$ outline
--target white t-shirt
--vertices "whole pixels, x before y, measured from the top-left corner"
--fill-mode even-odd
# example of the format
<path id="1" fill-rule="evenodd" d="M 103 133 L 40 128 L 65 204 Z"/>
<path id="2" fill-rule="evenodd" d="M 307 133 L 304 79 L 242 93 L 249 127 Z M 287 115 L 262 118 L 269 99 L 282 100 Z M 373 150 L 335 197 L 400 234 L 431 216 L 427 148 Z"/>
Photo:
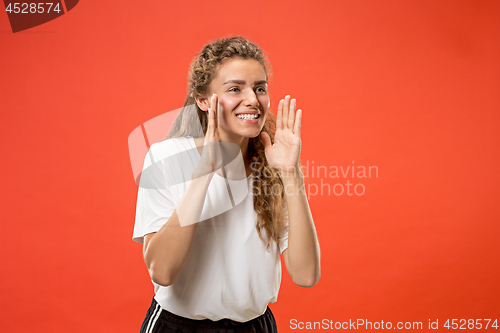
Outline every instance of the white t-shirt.
<path id="1" fill-rule="evenodd" d="M 190 256 L 178 278 L 171 286 L 163 287 L 153 282 L 155 289 L 155 298 L 162 308 L 180 316 L 197 320 L 210 319 L 215 321 L 226 318 L 241 322 L 249 321 L 263 314 L 269 302 L 276 302 L 281 280 L 281 264 L 279 256 L 288 246 L 288 231 L 281 236 L 281 249 L 273 240 L 267 251 L 267 243 L 259 238 L 256 228 L 256 213 L 253 206 L 252 175 L 245 179 L 231 183 L 235 206 L 224 210 L 222 214 L 213 213 L 214 198 L 227 202 L 227 181 L 215 173 L 208 188 L 202 217 L 209 217 L 199 223 Z M 136 217 L 133 235 L 133 240 L 142 243 L 144 235 L 158 231 L 169 219 L 190 183 L 191 174 L 201 158 L 192 137 L 182 137 L 163 141 L 152 145 L 144 163 L 144 170 L 154 164 L 165 178 L 173 177 L 165 174 L 169 172 L 168 168 L 176 168 L 168 158 L 176 154 L 184 152 L 182 169 L 185 173 L 179 176 L 179 172 L 175 175 L 176 181 L 166 181 L 162 189 L 157 186 L 140 186 L 138 192 Z M 241 192 L 242 184 L 247 188 Z M 267 234 L 262 230 L 265 240 Z M 285 223 L 288 223 L 286 214 Z"/>

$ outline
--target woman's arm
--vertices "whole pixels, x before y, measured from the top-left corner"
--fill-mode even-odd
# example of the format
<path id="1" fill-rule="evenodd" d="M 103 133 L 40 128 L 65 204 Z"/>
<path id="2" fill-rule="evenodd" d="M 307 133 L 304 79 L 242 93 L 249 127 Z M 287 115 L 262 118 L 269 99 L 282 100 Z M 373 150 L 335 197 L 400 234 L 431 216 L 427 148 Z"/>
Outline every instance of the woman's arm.
<path id="1" fill-rule="evenodd" d="M 208 127 L 204 142 L 204 147 L 200 162 L 193 174 L 192 180 L 188 188 L 182 197 L 174 212 L 165 224 L 156 232 L 145 235 L 144 240 L 143 253 L 146 265 L 153 281 L 159 285 L 166 286 L 172 285 L 181 272 L 189 257 L 204 204 L 207 191 L 215 170 L 214 165 L 218 168 L 221 161 L 216 152 L 216 144 L 209 144 L 219 142 L 219 137 L 216 121 L 218 96 L 214 95 L 210 103 L 210 111 L 208 117 Z"/>
<path id="2" fill-rule="evenodd" d="M 144 239 L 144 244 L 143 251 L 145 262 L 152 280 L 156 283 L 163 286 L 171 285 L 178 277 L 189 257 L 195 236 L 199 220 L 205 199 L 205 196 L 213 174 L 209 174 L 192 180 L 176 209 L 167 222 L 158 232 L 147 234 Z"/>
<path id="3" fill-rule="evenodd" d="M 287 270 L 295 284 L 304 287 L 312 287 L 320 280 L 320 250 L 315 228 L 304 188 L 304 181 L 302 173 L 299 172 L 295 175 L 280 175 L 283 181 L 288 212 L 289 229 L 288 240 L 288 248 L 283 251 L 283 255 Z"/>
<path id="4" fill-rule="evenodd" d="M 304 187 L 304 180 L 299 165 L 299 159 L 301 147 L 301 140 L 300 136 L 302 112 L 299 108 L 295 114 L 296 106 L 296 100 L 287 95 L 279 104 L 276 120 L 276 130 L 274 143 L 272 143 L 268 134 L 262 131 L 261 136 L 265 146 L 266 157 L 270 166 L 279 170 L 284 185 L 285 197 L 288 209 L 289 230 L 288 241 L 288 247 L 283 253 L 286 267 L 295 284 L 306 287 L 314 286 L 319 281 L 320 275 L 320 250 L 314 224 L 309 207 Z"/>

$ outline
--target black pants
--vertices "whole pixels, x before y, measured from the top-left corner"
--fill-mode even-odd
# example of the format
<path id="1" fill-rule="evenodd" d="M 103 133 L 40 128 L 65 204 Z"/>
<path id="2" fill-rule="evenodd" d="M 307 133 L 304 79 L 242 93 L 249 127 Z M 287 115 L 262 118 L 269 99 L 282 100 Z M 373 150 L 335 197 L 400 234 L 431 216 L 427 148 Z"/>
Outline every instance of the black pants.
<path id="1" fill-rule="evenodd" d="M 178 316 L 161 308 L 153 297 L 151 305 L 147 312 L 146 317 L 141 327 L 140 333 L 193 333 L 197 332 L 208 333 L 277 333 L 277 326 L 273 314 L 268 306 L 266 312 L 262 315 L 252 320 L 245 322 L 239 322 L 228 319 L 222 319 L 217 321 L 213 321 L 208 319 L 202 320 L 195 320 Z"/>

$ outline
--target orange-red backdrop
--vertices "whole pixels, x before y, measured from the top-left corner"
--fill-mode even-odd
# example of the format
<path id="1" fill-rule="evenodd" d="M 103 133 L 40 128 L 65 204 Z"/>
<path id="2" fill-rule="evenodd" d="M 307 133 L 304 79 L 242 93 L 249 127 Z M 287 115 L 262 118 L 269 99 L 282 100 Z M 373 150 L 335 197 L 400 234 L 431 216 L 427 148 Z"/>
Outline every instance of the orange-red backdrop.
<path id="1" fill-rule="evenodd" d="M 302 163 L 317 166 L 377 166 L 377 177 L 308 178 L 310 194 L 316 189 L 313 184 L 364 184 L 364 195 L 332 194 L 310 195 L 310 202 L 322 250 L 322 279 L 312 290 L 295 286 L 284 270 L 278 302 L 271 305 L 281 332 L 291 331 L 290 321 L 353 320 L 404 322 L 439 320 L 440 330 L 446 319 L 500 319 L 499 173 L 500 169 L 500 1 L 308 1 L 244 2 L 226 1 L 81 1 L 70 13 L 40 26 L 13 35 L 5 12 L 0 13 L 0 83 L 2 184 L 1 197 L 2 242 L 1 325 L 4 332 L 138 332 L 154 291 L 142 259 L 142 246 L 131 241 L 137 192 L 128 155 L 127 139 L 130 132 L 145 121 L 181 106 L 185 97 L 187 70 L 191 58 L 207 41 L 234 33 L 246 36 L 266 50 L 275 73 L 271 85 L 272 109 L 286 93 L 296 97 L 303 112 Z"/>

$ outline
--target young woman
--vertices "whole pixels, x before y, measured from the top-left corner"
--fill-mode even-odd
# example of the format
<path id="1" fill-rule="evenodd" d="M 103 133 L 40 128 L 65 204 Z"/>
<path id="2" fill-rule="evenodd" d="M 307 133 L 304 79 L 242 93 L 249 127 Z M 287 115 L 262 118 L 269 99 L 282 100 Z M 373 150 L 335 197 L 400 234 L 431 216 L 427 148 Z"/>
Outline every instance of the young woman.
<path id="1" fill-rule="evenodd" d="M 266 61 L 261 50 L 245 38 L 238 36 L 216 40 L 205 46 L 191 64 L 188 97 L 166 140 L 151 146 L 144 167 L 157 170 L 156 180 L 160 179 L 162 186 L 139 186 L 136 219 L 133 239 L 144 244 L 143 251 L 146 264 L 155 288 L 155 294 L 140 332 L 270 332 L 277 332 L 276 322 L 267 304 L 276 301 L 281 279 L 281 266 L 279 252 L 283 255 L 286 267 L 295 284 L 305 287 L 313 287 L 320 279 L 320 253 L 315 228 L 304 189 L 304 182 L 299 160 L 301 145 L 300 131 L 302 111 L 296 109 L 296 101 L 287 96 L 278 103 L 276 120 L 271 112 Z M 246 196 L 236 194 L 242 185 Z M 235 155 L 231 147 L 238 147 Z M 238 170 L 242 170 L 243 176 L 238 176 Z"/>

